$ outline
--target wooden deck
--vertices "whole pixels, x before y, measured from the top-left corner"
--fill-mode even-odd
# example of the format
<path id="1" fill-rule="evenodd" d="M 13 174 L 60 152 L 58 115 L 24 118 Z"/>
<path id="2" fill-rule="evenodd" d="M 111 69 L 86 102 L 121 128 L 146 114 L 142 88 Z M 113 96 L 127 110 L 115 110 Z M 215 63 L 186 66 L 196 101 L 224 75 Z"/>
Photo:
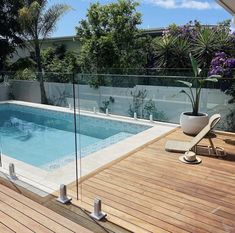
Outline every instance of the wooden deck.
<path id="1" fill-rule="evenodd" d="M 164 137 L 159 139 L 127 157 L 122 160 L 117 162 L 89 177 L 80 184 L 81 196 L 81 200 L 73 202 L 90 211 L 92 210 L 93 199 L 98 196 L 102 199 L 103 205 L 103 209 L 108 215 L 109 220 L 132 231 L 137 233 L 148 232 L 160 233 L 165 232 L 181 233 L 188 232 L 211 232 L 215 233 L 230 232 L 235 232 L 235 135 L 231 134 L 220 134 L 219 132 L 214 140 L 216 146 L 220 146 L 225 148 L 229 155 L 225 160 L 210 157 L 202 156 L 202 163 L 198 165 L 190 165 L 180 162 L 178 158 L 180 154 L 167 152 L 164 149 L 165 142 L 169 139 L 187 140 L 191 139 L 178 129 Z M 75 195 L 75 184 L 71 184 L 69 190 L 70 195 Z M 207 140 L 203 140 L 202 144 L 208 144 Z"/>
<path id="2" fill-rule="evenodd" d="M 95 233 L 117 233 L 115 232 L 124 233 L 129 233 L 129 231 L 109 221 L 105 221 L 99 222 L 95 221 L 89 217 L 89 212 L 84 209 L 79 207 L 72 204 L 64 205 L 56 201 L 57 196 L 51 195 L 44 197 L 39 196 L 36 194 L 22 187 L 17 185 L 6 179 L 0 178 L 0 189 L 2 192 L 2 184 L 9 189 L 14 191 L 13 193 L 17 192 L 21 196 L 25 196 L 27 200 L 30 199 L 37 203 L 38 203 L 39 207 L 44 206 L 64 217 L 75 223 L 88 229 Z M 1 198 L 0 200 L 0 206 L 1 204 Z M 34 232 L 38 232 L 35 229 Z M 0 228 L 0 233 L 2 232 Z M 1 196 L 1 191 L 0 194 Z"/>
<path id="3" fill-rule="evenodd" d="M 10 233 L 14 232 L 21 233 L 29 233 L 33 232 L 50 233 L 54 232 L 63 233 L 70 233 L 74 232 L 79 233 L 90 233 L 92 232 L 71 221 L 54 212 L 47 208 L 12 190 L 0 184 L 0 233 Z"/>

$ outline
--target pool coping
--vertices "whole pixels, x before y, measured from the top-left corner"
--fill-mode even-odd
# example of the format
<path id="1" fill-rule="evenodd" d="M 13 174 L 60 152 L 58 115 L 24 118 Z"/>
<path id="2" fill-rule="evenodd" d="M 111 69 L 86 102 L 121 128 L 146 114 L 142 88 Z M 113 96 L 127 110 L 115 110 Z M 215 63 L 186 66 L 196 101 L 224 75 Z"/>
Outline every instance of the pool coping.
<path id="1" fill-rule="evenodd" d="M 79 179 L 86 176 L 100 168 L 115 161 L 124 156 L 133 152 L 161 136 L 173 130 L 179 126 L 176 124 L 157 122 L 158 121 L 150 122 L 149 120 L 135 119 L 128 117 L 115 115 L 89 112 L 87 111 L 80 110 L 75 112 L 78 114 L 105 119 L 120 121 L 125 121 L 123 122 L 152 126 L 149 129 L 127 138 L 107 147 L 79 159 L 77 166 L 77 174 Z M 52 171 L 47 171 L 34 166 L 12 158 L 3 154 L 2 157 L 3 167 L 0 167 L 0 171 L 8 174 L 8 164 L 14 162 L 18 180 L 21 180 L 49 194 L 58 190 L 60 184 L 70 184 L 76 180 L 76 164 L 74 161 L 62 167 Z M 0 104 L 8 103 L 50 110 L 68 113 L 73 113 L 75 110 L 67 108 L 28 102 L 11 100 L 12 101 L 2 101 Z"/>

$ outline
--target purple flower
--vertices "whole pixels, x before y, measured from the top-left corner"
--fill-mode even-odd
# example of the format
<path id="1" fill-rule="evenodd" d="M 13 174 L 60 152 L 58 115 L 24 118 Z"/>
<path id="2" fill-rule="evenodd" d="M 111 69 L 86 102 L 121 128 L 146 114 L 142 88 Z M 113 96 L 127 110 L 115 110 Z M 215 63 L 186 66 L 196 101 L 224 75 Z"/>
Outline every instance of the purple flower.
<path id="1" fill-rule="evenodd" d="M 209 76 L 214 75 L 223 75 L 224 69 L 222 67 L 218 66 L 215 67 L 209 71 Z"/>
<path id="2" fill-rule="evenodd" d="M 215 67 L 216 66 L 222 65 L 220 59 L 220 57 L 214 57 L 216 58 L 212 59 L 211 64 L 211 66 Z"/>
<path id="3" fill-rule="evenodd" d="M 209 76 L 214 75 L 219 75 L 224 78 L 232 78 L 233 76 L 233 70 L 235 67 L 235 58 L 230 58 L 223 52 L 219 52 L 217 53 L 216 53 L 214 58 L 212 59 L 210 69 L 208 73 Z M 225 91 L 230 88 L 231 84 L 231 80 L 220 80 L 220 89 L 223 91 Z"/>
<path id="4" fill-rule="evenodd" d="M 218 57 L 222 58 L 226 58 L 226 54 L 223 52 L 219 52 L 215 53 L 215 56 Z"/>
<path id="5" fill-rule="evenodd" d="M 208 77 L 209 76 L 215 75 L 215 74 L 214 70 L 210 70 L 208 73 Z"/>
<path id="6" fill-rule="evenodd" d="M 225 66 L 231 69 L 234 69 L 235 67 L 235 59 L 233 58 L 229 58 L 225 61 L 224 65 L 225 63 Z"/>

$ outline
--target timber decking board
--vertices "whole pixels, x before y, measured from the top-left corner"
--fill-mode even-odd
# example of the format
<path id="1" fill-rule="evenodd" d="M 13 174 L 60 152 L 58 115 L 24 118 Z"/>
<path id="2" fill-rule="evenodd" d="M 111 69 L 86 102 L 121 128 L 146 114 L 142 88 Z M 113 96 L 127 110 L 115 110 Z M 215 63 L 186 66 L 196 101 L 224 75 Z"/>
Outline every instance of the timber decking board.
<path id="1" fill-rule="evenodd" d="M 93 220 L 89 215 L 90 213 L 84 209 L 81 208 L 72 204 L 66 205 L 64 205 L 56 201 L 57 196 L 51 195 L 49 195 L 45 197 L 41 197 L 31 192 L 20 186 L 14 184 L 14 183 L 10 182 L 7 180 L 0 178 L 0 185 L 1 183 L 5 186 L 8 187 L 12 190 L 25 196 L 32 200 L 36 201 L 37 203 L 46 207 L 53 211 L 77 224 L 89 229 L 93 232 L 98 233 L 127 233 L 131 232 L 109 221 L 102 221 L 98 222 Z M 1 231 L 2 228 L 6 229 L 4 225 L 0 225 L 0 233 L 5 231 Z M 14 209 L 14 213 L 15 211 L 17 216 L 22 213 L 17 213 Z M 7 232 L 13 232 L 9 228 Z M 9 205 L 7 209 L 9 212 Z M 41 232 L 46 232 L 42 230 Z"/>
<path id="2" fill-rule="evenodd" d="M 49 233 L 53 232 L 64 233 L 70 233 L 74 232 L 79 233 L 89 233 L 92 232 L 67 219 L 45 207 L 14 191 L 0 184 L 0 233 L 8 232 L 27 233 L 34 232 Z"/>
<path id="3" fill-rule="evenodd" d="M 215 145 L 225 148 L 229 155 L 224 159 L 219 159 L 214 157 L 200 156 L 202 159 L 202 163 L 198 165 L 190 165 L 182 163 L 178 159 L 180 155 L 179 153 L 166 152 L 164 148 L 166 141 L 170 139 L 185 140 L 189 140 L 192 138 L 182 133 L 183 132 L 179 129 L 155 141 L 104 169 L 97 172 L 83 180 L 79 186 L 82 195 L 80 201 L 74 201 L 74 203 L 92 212 L 94 198 L 98 196 L 102 199 L 102 208 L 108 214 L 107 219 L 134 232 L 209 232 L 214 233 L 235 232 L 235 145 L 226 143 L 225 141 L 235 143 L 235 134 L 229 134 L 217 132 L 216 136 L 213 140 Z M 75 197 L 75 183 L 69 185 L 69 194 Z M 203 139 L 200 144 L 205 145 L 209 145 L 208 139 Z"/>

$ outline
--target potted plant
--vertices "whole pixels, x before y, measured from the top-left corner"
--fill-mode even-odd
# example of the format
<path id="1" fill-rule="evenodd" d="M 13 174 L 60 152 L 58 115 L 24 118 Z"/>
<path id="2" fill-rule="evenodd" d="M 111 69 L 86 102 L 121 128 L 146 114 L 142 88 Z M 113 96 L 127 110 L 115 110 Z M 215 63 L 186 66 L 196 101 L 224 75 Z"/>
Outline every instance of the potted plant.
<path id="1" fill-rule="evenodd" d="M 202 128 L 203 128 L 208 124 L 209 118 L 207 113 L 203 113 L 199 112 L 200 103 L 201 91 L 201 90 L 204 86 L 205 82 L 217 82 L 218 80 L 219 75 L 213 75 L 206 78 L 200 77 L 202 70 L 200 69 L 196 60 L 192 55 L 191 52 L 189 55 L 194 75 L 194 79 L 190 82 L 179 80 L 176 81 L 179 82 L 183 84 L 189 88 L 189 92 L 185 91 L 186 90 L 181 90 L 181 93 L 183 93 L 187 95 L 191 103 L 192 107 L 192 112 L 185 112 L 181 113 L 180 120 L 180 124 L 182 129 L 184 133 L 192 135 L 195 135 L 200 132 Z"/>

